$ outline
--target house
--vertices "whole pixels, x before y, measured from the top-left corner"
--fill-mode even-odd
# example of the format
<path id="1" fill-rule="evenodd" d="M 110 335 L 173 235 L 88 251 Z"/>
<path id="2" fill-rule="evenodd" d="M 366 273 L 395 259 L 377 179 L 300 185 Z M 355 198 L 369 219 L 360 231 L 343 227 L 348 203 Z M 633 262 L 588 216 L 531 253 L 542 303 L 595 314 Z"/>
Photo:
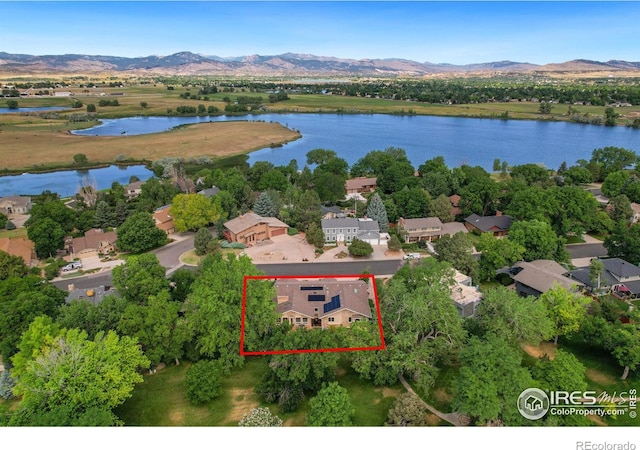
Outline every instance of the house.
<path id="1" fill-rule="evenodd" d="M 462 213 L 462 209 L 460 208 L 459 203 L 461 199 L 460 195 L 455 194 L 448 197 L 451 203 L 451 213 L 454 217 Z"/>
<path id="2" fill-rule="evenodd" d="M 426 241 L 430 242 L 438 239 L 446 235 L 452 236 L 459 232 L 468 233 L 467 229 L 462 223 L 454 222 L 442 223 L 440 219 L 435 217 L 407 219 L 400 218 L 398 221 L 398 226 L 401 230 L 401 235 L 404 236 L 405 243 L 409 243 L 421 241 Z"/>
<path id="3" fill-rule="evenodd" d="M 276 301 L 276 311 L 281 315 L 277 322 L 289 322 L 298 327 L 311 328 L 348 327 L 353 323 L 360 320 L 369 320 L 372 316 L 369 302 L 368 286 L 363 280 L 344 280 L 330 279 L 312 280 L 290 279 L 277 279 L 275 285 L 277 294 Z"/>
<path id="4" fill-rule="evenodd" d="M 30 267 L 33 263 L 37 263 L 34 251 L 34 243 L 28 239 L 22 238 L 10 238 L 4 237 L 0 239 L 0 251 L 3 251 L 11 255 L 21 257 L 26 265 Z"/>
<path id="5" fill-rule="evenodd" d="M 631 219 L 631 223 L 634 224 L 639 222 L 640 220 L 640 204 L 633 202 L 631 204 L 632 212 L 633 210 L 633 215 Z"/>
<path id="6" fill-rule="evenodd" d="M 513 220 L 511 216 L 505 215 L 498 211 L 495 216 L 479 216 L 475 213 L 465 218 L 465 226 L 470 231 L 477 231 L 482 233 L 489 232 L 493 233 L 494 236 L 499 237 L 508 235 L 510 226 Z"/>
<path id="7" fill-rule="evenodd" d="M 169 213 L 170 205 L 165 205 L 155 210 L 152 216 L 155 222 L 156 227 L 162 230 L 168 235 L 175 232 L 175 228 L 173 218 Z"/>
<path id="8" fill-rule="evenodd" d="M 478 306 L 482 300 L 482 294 L 478 288 L 472 284 L 472 278 L 456 270 L 454 277 L 454 283 L 451 288 L 451 297 L 455 305 L 459 315 L 464 318 L 474 317 Z"/>
<path id="9" fill-rule="evenodd" d="M 216 195 L 221 191 L 218 187 L 213 186 L 213 187 L 205 189 L 202 190 L 198 192 L 199 195 L 203 195 L 207 198 L 210 198 Z"/>
<path id="10" fill-rule="evenodd" d="M 375 191 L 377 184 L 376 185 L 377 179 L 376 177 L 360 177 L 352 179 L 346 180 L 345 185 L 347 195 L 348 194 L 358 194 Z"/>
<path id="11" fill-rule="evenodd" d="M 26 196 L 8 196 L 0 198 L 0 212 L 8 216 L 13 214 L 19 215 L 28 214 L 32 208 L 31 198 Z"/>
<path id="12" fill-rule="evenodd" d="M 575 280 L 582 282 L 589 290 L 594 291 L 601 290 L 614 292 L 620 295 L 636 298 L 640 297 L 640 267 L 639 267 L 619 258 L 611 258 L 607 259 L 599 259 L 603 264 L 604 268 L 598 280 L 592 281 L 589 276 L 590 268 L 588 267 L 576 269 L 569 272 L 568 276 Z"/>
<path id="13" fill-rule="evenodd" d="M 581 288 L 585 285 L 581 281 L 567 277 L 568 270 L 556 262 L 551 260 L 535 260 L 530 262 L 519 262 L 514 265 L 515 270 L 520 270 L 513 276 L 517 293 L 521 296 L 533 296 L 537 297 L 556 286 L 560 286 L 569 290 L 576 290 Z"/>
<path id="14" fill-rule="evenodd" d="M 325 206 L 321 206 L 321 214 L 322 214 L 321 218 L 323 219 L 344 218 L 345 216 L 344 212 L 343 211 L 340 207 L 336 206 L 327 207 Z"/>
<path id="15" fill-rule="evenodd" d="M 142 190 L 142 185 L 145 183 L 142 181 L 135 181 L 125 186 L 125 195 L 127 199 L 128 200 L 132 200 L 130 199 L 136 198 L 140 195 Z"/>
<path id="16" fill-rule="evenodd" d="M 85 232 L 84 236 L 75 238 L 67 237 L 65 240 L 65 248 L 73 258 L 85 258 L 102 254 L 110 253 L 115 251 L 115 244 L 117 236 L 115 231 L 104 232 L 103 230 L 94 228 Z"/>
<path id="17" fill-rule="evenodd" d="M 285 235 L 289 226 L 275 217 L 262 217 L 254 213 L 247 213 L 224 223 L 225 230 L 223 234 L 229 242 L 238 242 L 250 246 L 269 239 L 274 236 Z"/>
<path id="18" fill-rule="evenodd" d="M 372 245 L 380 245 L 380 236 L 379 225 L 377 221 L 371 219 L 345 218 L 334 218 L 332 219 L 322 219 L 321 224 L 326 243 L 331 243 L 350 242 L 355 238 L 365 241 Z"/>

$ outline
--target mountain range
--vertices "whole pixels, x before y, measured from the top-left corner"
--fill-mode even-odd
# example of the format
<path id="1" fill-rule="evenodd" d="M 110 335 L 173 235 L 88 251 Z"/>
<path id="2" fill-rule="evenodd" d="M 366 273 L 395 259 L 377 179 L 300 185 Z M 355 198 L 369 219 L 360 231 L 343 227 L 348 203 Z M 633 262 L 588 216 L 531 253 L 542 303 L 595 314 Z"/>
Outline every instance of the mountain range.
<path id="1" fill-rule="evenodd" d="M 292 53 L 269 56 L 255 55 L 225 58 L 214 56 L 206 56 L 186 51 L 164 56 L 126 57 L 74 54 L 40 56 L 0 52 L 0 72 L 7 74 L 98 73 L 119 73 L 161 75 L 208 75 L 269 76 L 419 76 L 456 74 L 537 73 L 573 73 L 640 74 L 640 62 L 613 60 L 604 62 L 581 59 L 560 63 L 540 65 L 523 62 L 503 61 L 464 65 L 440 64 L 393 58 L 389 59 L 348 59 Z"/>

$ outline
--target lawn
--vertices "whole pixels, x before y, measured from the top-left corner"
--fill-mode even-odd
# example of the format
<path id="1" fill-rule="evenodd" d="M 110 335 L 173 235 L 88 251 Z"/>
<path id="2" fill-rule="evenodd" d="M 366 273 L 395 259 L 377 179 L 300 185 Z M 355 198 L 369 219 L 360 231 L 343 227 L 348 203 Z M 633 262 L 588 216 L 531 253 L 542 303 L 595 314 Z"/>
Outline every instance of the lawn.
<path id="1" fill-rule="evenodd" d="M 13 230 L 0 229 L 0 238 L 27 238 L 27 229 L 25 228 L 17 228 Z"/>
<path id="2" fill-rule="evenodd" d="M 169 366 L 152 375 L 145 374 L 144 382 L 135 387 L 132 397 L 114 411 L 128 426 L 235 426 L 245 413 L 258 406 L 267 406 L 284 421 L 285 426 L 304 426 L 309 407 L 309 396 L 305 399 L 297 411 L 290 413 L 282 413 L 277 404 L 264 404 L 254 392 L 254 388 L 268 369 L 266 357 L 248 357 L 244 366 L 223 379 L 223 396 L 203 406 L 194 406 L 185 398 L 183 386 L 185 371 L 190 364 L 185 362 L 179 366 Z M 356 410 L 353 420 L 355 426 L 382 426 L 386 420 L 388 411 L 397 396 L 405 391 L 399 383 L 393 386 L 375 386 L 370 381 L 362 380 L 350 366 L 347 358 L 342 358 L 336 372 L 336 380 L 349 391 L 350 398 Z"/>

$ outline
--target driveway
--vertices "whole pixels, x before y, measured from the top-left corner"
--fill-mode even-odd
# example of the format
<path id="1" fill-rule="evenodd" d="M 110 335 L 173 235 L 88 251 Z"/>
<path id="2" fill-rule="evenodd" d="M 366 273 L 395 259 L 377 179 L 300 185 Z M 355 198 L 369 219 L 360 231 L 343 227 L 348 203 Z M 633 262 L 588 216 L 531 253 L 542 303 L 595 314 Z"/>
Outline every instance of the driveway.
<path id="1" fill-rule="evenodd" d="M 302 235 L 290 236 L 286 235 L 275 236 L 261 244 L 246 248 L 244 251 L 246 255 L 250 257 L 255 264 L 282 263 L 300 263 L 305 259 L 312 262 L 315 258 L 315 252 L 314 247 L 308 244 Z"/>

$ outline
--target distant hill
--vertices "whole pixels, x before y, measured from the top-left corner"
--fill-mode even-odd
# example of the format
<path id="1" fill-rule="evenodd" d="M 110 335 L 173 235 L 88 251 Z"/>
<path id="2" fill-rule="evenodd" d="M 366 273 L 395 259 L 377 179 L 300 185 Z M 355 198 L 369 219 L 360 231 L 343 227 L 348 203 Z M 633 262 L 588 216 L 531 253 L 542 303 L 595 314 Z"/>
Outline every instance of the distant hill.
<path id="1" fill-rule="evenodd" d="M 373 76 L 378 75 L 401 76 L 423 76 L 439 74 L 487 74 L 544 72 L 549 73 L 585 72 L 624 73 L 640 73 L 640 63 L 615 60 L 603 62 L 580 59 L 566 62 L 537 65 L 524 62 L 502 61 L 463 65 L 439 64 L 394 58 L 388 59 L 363 59 L 359 60 L 291 53 L 270 56 L 262 55 L 223 58 L 216 56 L 205 56 L 185 51 L 166 56 L 125 57 L 75 54 L 55 55 L 29 55 L 0 52 L 0 71 L 4 73 L 21 74 L 56 73 L 113 73 L 118 72 L 157 75 L 262 75 L 267 76 L 290 75 L 307 76 L 311 75 L 330 76 Z"/>

